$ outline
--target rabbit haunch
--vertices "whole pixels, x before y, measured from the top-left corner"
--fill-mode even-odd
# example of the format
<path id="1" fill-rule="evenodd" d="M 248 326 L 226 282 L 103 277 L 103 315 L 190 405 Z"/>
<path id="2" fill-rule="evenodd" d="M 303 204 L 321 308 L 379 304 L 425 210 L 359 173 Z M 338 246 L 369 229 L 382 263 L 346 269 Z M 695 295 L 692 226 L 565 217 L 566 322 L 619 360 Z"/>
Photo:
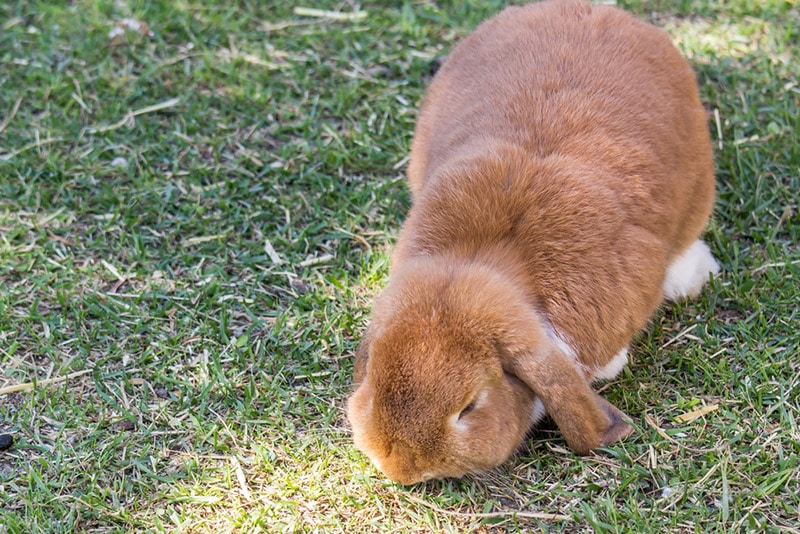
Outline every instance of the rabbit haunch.
<path id="1" fill-rule="evenodd" d="M 356 444 L 389 477 L 404 484 L 487 469 L 502 463 L 513 453 L 544 409 L 553 419 L 571 448 L 582 455 L 631 433 L 625 415 L 590 389 L 591 381 L 615 377 L 625 364 L 628 345 L 664 299 L 696 294 L 717 266 L 706 245 L 698 240 L 711 211 L 714 194 L 713 160 L 706 119 L 691 69 L 664 33 L 614 8 L 566 0 L 509 8 L 480 26 L 451 52 L 426 92 L 412 144 L 408 174 L 413 203 L 394 250 L 388 287 L 375 301 L 372 319 L 356 354 L 355 391 L 347 406 Z"/>

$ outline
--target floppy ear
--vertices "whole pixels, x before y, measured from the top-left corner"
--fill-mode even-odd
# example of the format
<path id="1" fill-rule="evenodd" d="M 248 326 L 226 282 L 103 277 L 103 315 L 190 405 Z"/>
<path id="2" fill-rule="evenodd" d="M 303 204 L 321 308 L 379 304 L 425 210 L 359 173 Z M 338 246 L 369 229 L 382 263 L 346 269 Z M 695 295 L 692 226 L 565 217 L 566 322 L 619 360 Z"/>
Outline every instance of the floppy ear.
<path id="1" fill-rule="evenodd" d="M 583 455 L 588 454 L 592 449 L 610 444 L 631 434 L 633 430 L 626 415 L 595 392 L 576 368 L 574 363 L 557 347 L 548 341 L 544 341 L 544 345 L 534 353 L 507 354 L 506 370 L 524 382 L 542 401 L 548 414 L 552 417 L 570 447 L 576 454 Z"/>

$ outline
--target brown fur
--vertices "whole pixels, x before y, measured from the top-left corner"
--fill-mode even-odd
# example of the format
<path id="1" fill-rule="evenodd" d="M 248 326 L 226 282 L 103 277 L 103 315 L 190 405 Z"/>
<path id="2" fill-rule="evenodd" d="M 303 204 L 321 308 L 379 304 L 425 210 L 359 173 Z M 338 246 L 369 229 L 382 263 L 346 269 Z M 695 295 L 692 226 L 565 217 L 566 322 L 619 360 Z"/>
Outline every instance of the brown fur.
<path id="1" fill-rule="evenodd" d="M 408 173 L 414 203 L 397 241 L 388 289 L 376 300 L 372 322 L 356 355 L 356 389 L 348 408 L 356 442 L 390 478 L 404 483 L 486 469 L 504 461 L 519 445 L 530 425 L 534 401 L 539 398 L 575 452 L 583 453 L 621 438 L 632 431 L 622 413 L 591 390 L 590 381 L 644 326 L 662 300 L 662 285 L 668 264 L 695 241 L 709 217 L 714 195 L 713 163 L 705 113 L 699 101 L 693 72 L 664 33 L 616 9 L 573 1 L 556 1 L 510 8 L 482 24 L 453 50 L 428 89 L 416 127 Z M 548 334 L 546 322 L 565 337 L 578 356 L 575 363 Z M 464 415 L 464 425 L 455 425 L 454 418 L 483 391 L 487 402 Z"/>

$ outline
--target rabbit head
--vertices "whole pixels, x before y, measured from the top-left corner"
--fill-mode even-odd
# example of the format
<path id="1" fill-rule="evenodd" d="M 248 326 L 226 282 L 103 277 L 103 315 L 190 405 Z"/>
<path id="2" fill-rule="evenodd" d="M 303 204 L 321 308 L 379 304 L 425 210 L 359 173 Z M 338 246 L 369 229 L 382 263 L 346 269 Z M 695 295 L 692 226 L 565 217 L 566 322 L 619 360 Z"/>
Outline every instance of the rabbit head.
<path id="1" fill-rule="evenodd" d="M 356 368 L 356 389 L 347 406 L 356 445 L 392 480 L 406 485 L 433 478 L 454 477 L 491 468 L 505 461 L 518 447 L 532 424 L 548 410 L 575 451 L 584 453 L 629 434 L 630 428 L 622 413 L 593 392 L 575 365 L 549 338 L 539 316 L 521 297 L 523 292 L 506 276 L 480 264 L 465 264 L 453 258 L 435 257 L 407 261 L 393 273 L 391 284 L 374 305 L 373 320 L 358 350 Z"/>

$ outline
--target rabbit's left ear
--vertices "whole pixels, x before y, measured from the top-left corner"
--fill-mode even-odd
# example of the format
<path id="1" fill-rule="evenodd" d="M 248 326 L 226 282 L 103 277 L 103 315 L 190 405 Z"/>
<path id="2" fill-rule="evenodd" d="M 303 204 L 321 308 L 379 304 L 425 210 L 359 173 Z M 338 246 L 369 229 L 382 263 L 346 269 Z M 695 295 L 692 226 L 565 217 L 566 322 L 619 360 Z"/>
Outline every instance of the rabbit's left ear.
<path id="1" fill-rule="evenodd" d="M 548 414 L 552 417 L 570 447 L 576 454 L 583 455 L 598 447 L 608 445 L 629 435 L 633 432 L 626 415 L 595 392 L 576 368 L 575 364 L 556 345 L 543 339 L 541 344 L 533 351 L 523 351 L 516 354 L 505 352 L 503 365 L 504 369 L 525 383 L 542 401 Z"/>

